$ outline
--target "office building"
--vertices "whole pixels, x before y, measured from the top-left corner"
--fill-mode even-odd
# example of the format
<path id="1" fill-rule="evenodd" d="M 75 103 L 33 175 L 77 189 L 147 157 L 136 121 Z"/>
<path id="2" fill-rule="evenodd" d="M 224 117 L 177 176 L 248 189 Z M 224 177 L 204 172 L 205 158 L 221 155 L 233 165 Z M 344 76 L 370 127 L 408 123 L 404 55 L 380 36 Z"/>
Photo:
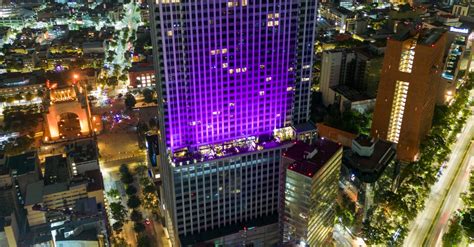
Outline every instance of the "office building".
<path id="1" fill-rule="evenodd" d="M 280 217 L 283 230 L 283 242 L 291 244 L 299 244 L 304 243 L 304 246 L 325 246 L 330 245 L 335 214 L 334 208 L 338 192 L 338 183 L 341 165 L 342 155 L 342 145 L 338 144 L 327 139 L 322 138 L 317 140 L 311 145 L 302 142 L 298 142 L 284 153 L 283 160 L 283 164 L 286 169 L 286 174 L 284 182 L 281 186 L 284 194 L 281 200 L 282 203 Z"/>
<path id="2" fill-rule="evenodd" d="M 392 142 L 397 144 L 397 158 L 404 162 L 411 162 L 417 159 L 420 143 L 429 131 L 431 127 L 437 93 L 439 89 L 440 80 L 443 69 L 443 60 L 446 38 L 445 31 L 438 29 L 412 31 L 408 30 L 400 33 L 390 38 L 387 43 L 372 124 L 371 136 Z"/>
<path id="3" fill-rule="evenodd" d="M 396 152 L 394 143 L 372 138 L 364 135 L 360 135 L 352 141 L 352 148 L 344 151 L 343 155 L 340 182 L 340 186 L 344 195 L 348 200 L 341 200 L 344 202 L 350 202 L 351 205 L 342 205 L 348 208 L 355 209 L 354 215 L 362 216 L 360 220 L 366 220 L 367 214 L 374 203 L 375 192 L 381 186 L 394 186 L 399 170 L 398 164 L 395 160 Z M 380 185 L 378 183 L 379 179 L 384 176 L 384 184 Z"/>
<path id="4" fill-rule="evenodd" d="M 311 71 L 316 11 L 316 1 L 302 0 L 288 0 L 275 2 L 239 0 L 233 1 L 189 1 L 163 0 L 153 2 L 150 6 L 153 17 L 151 21 L 154 50 L 156 78 L 159 92 L 160 140 L 160 166 L 163 185 L 162 199 L 165 219 L 173 244 L 185 246 L 220 239 L 220 235 L 234 234 L 247 227 L 257 226 L 262 229 L 277 222 L 279 170 L 282 150 L 292 143 L 287 141 L 295 136 L 291 124 L 305 122 L 309 119 Z M 268 241 L 255 239 L 251 235 L 260 231 L 246 231 L 241 243 L 247 243 L 271 245 Z M 267 236 L 279 233 L 268 231 Z M 278 234 L 273 239 L 278 242 Z"/>

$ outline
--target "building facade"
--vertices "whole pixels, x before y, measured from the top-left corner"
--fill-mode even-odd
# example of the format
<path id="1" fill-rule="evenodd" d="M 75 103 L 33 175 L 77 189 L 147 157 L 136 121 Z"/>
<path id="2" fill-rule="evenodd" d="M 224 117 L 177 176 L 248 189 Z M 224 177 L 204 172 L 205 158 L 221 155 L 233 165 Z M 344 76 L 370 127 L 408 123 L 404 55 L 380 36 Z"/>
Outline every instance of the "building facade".
<path id="1" fill-rule="evenodd" d="M 297 143 L 286 151 L 283 158 L 283 164 L 286 169 L 285 183 L 282 185 L 284 192 L 284 196 L 281 201 L 284 205 L 281 205 L 280 221 L 283 229 L 283 242 L 291 244 L 305 244 L 302 246 L 325 246 L 329 244 L 328 240 L 331 236 L 335 214 L 334 207 L 338 192 L 338 181 L 342 160 L 342 145 L 333 142 L 323 138 L 317 140 L 311 145 L 304 143 Z"/>
<path id="2" fill-rule="evenodd" d="M 316 2 L 305 0 L 287 0 L 278 2 L 241 0 L 235 1 L 194 1 L 163 0 L 154 2 L 149 6 L 154 16 L 151 20 L 157 85 L 159 95 L 160 135 L 160 166 L 163 185 L 163 210 L 170 235 L 175 244 L 189 245 L 207 240 L 202 237 L 214 230 L 231 234 L 236 231 L 225 232 L 221 229 L 240 229 L 244 226 L 252 226 L 254 220 L 271 221 L 277 214 L 279 170 L 281 150 L 287 147 L 293 134 L 291 124 L 305 122 L 309 119 L 311 71 L 315 26 Z M 215 239 L 219 237 L 211 234 L 207 239 Z"/>
<path id="3" fill-rule="evenodd" d="M 333 104 L 335 101 L 335 92 L 330 88 L 338 85 L 343 84 L 348 80 L 354 78 L 348 72 L 352 70 L 355 64 L 354 60 L 356 57 L 354 53 L 349 51 L 343 50 L 332 50 L 323 52 L 322 59 L 322 64 L 320 82 L 320 88 L 323 98 L 323 104 L 327 106 Z"/>
<path id="4" fill-rule="evenodd" d="M 440 82 L 440 76 L 443 70 L 443 60 L 446 38 L 445 31 L 438 29 L 432 29 L 413 32 L 408 31 L 400 33 L 389 39 L 385 54 L 372 125 L 371 136 L 392 142 L 397 144 L 397 157 L 400 161 L 409 162 L 416 160 L 419 153 L 419 147 L 421 142 L 430 129 Z"/>

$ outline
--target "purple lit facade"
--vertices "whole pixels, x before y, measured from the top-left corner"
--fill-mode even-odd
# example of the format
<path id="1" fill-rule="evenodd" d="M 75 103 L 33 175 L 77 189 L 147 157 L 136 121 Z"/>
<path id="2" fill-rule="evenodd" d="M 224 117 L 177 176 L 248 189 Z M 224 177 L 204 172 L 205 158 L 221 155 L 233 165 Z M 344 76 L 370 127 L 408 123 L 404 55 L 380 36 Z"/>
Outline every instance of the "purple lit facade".
<path id="1" fill-rule="evenodd" d="M 161 8 L 159 26 L 160 45 L 164 48 L 160 56 L 164 83 L 162 89 L 164 103 L 167 146 L 173 151 L 182 148 L 217 143 L 249 136 L 257 136 L 261 134 L 270 134 L 275 130 L 291 123 L 291 110 L 295 87 L 296 51 L 298 16 L 298 1 L 282 1 L 278 3 L 256 4 L 251 1 L 194 1 L 180 4 L 161 4 L 156 7 Z M 239 6 L 243 2 L 247 2 L 247 6 Z"/>
<path id="2" fill-rule="evenodd" d="M 163 184 L 162 199 L 166 224 L 172 240 L 176 238 L 175 244 L 198 235 L 203 232 L 218 230 L 229 226 L 276 215 L 278 211 L 279 181 L 282 150 L 289 145 L 271 138 L 263 142 L 276 130 L 309 120 L 311 74 L 316 12 L 316 0 L 283 0 L 279 1 L 261 0 L 157 0 L 149 6 L 154 14 L 151 22 L 159 96 L 160 131 L 161 177 Z M 280 239 L 278 234 L 272 240 Z"/>

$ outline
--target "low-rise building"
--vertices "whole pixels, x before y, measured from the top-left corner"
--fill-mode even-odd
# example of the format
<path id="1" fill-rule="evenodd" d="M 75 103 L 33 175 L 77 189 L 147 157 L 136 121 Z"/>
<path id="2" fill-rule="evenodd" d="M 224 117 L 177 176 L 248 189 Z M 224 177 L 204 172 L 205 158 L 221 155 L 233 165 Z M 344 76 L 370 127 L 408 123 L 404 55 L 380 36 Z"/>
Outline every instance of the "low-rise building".
<path id="1" fill-rule="evenodd" d="M 107 226 L 105 212 L 103 209 L 98 208 L 95 198 L 83 198 L 76 201 L 74 205 L 66 212 L 61 212 L 67 220 L 42 224 L 30 227 L 29 233 L 22 238 L 21 242 L 22 246 L 83 246 L 98 247 L 107 246 L 108 241 Z"/>
<path id="2" fill-rule="evenodd" d="M 146 64 L 136 64 L 130 68 L 129 73 L 129 79 L 130 83 L 129 86 L 135 88 L 154 87 L 155 85 L 155 72 L 152 64 L 144 63 Z"/>
<path id="3" fill-rule="evenodd" d="M 30 226 L 34 226 L 64 220 L 65 217 L 64 212 L 65 209 L 72 208 L 78 200 L 86 198 L 94 198 L 97 208 L 104 208 L 104 190 L 103 179 L 99 169 L 92 171 L 88 171 L 83 175 L 79 175 L 72 178 L 68 181 L 51 184 L 45 184 L 45 181 L 41 180 L 28 185 L 26 194 L 26 198 L 24 206 L 27 211 L 27 218 Z"/>
<path id="4" fill-rule="evenodd" d="M 93 139 L 85 139 L 83 140 L 79 140 L 72 143 L 66 145 L 67 160 L 71 170 L 71 174 L 74 176 L 79 174 L 83 174 L 88 171 L 99 169 L 98 153 L 97 144 Z"/>
<path id="5" fill-rule="evenodd" d="M 280 214 L 280 220 L 283 232 L 283 243 L 298 244 L 304 243 L 305 246 L 322 246 L 329 245 L 334 221 L 335 213 L 334 208 L 337 196 L 337 189 L 342 157 L 342 145 L 323 138 L 320 138 L 311 145 L 301 142 L 297 142 L 284 153 L 282 161 L 284 174 L 284 182 L 281 189 L 284 193 L 284 197 L 280 200 L 282 204 Z"/>
<path id="6" fill-rule="evenodd" d="M 6 217 L 0 217 L 0 246 L 9 247 L 17 247 L 19 244 L 20 232 L 18 224 L 17 219 L 14 213 L 13 212 L 10 216 Z"/>

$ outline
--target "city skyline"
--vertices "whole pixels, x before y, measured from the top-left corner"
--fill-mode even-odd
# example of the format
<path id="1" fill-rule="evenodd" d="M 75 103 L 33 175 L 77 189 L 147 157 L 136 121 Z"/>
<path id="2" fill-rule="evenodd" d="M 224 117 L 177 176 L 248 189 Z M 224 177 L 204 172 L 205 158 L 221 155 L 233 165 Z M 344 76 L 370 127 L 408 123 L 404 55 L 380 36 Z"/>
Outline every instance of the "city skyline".
<path id="1" fill-rule="evenodd" d="M 465 1 L 444 1 L 433 3 L 411 0 L 354 1 L 272 0 L 0 0 L 0 246 L 87 246 L 140 247 L 203 246 L 287 246 L 302 247 L 325 246 L 470 246 L 474 237 L 474 173 L 472 169 L 474 125 L 474 5 Z"/>

